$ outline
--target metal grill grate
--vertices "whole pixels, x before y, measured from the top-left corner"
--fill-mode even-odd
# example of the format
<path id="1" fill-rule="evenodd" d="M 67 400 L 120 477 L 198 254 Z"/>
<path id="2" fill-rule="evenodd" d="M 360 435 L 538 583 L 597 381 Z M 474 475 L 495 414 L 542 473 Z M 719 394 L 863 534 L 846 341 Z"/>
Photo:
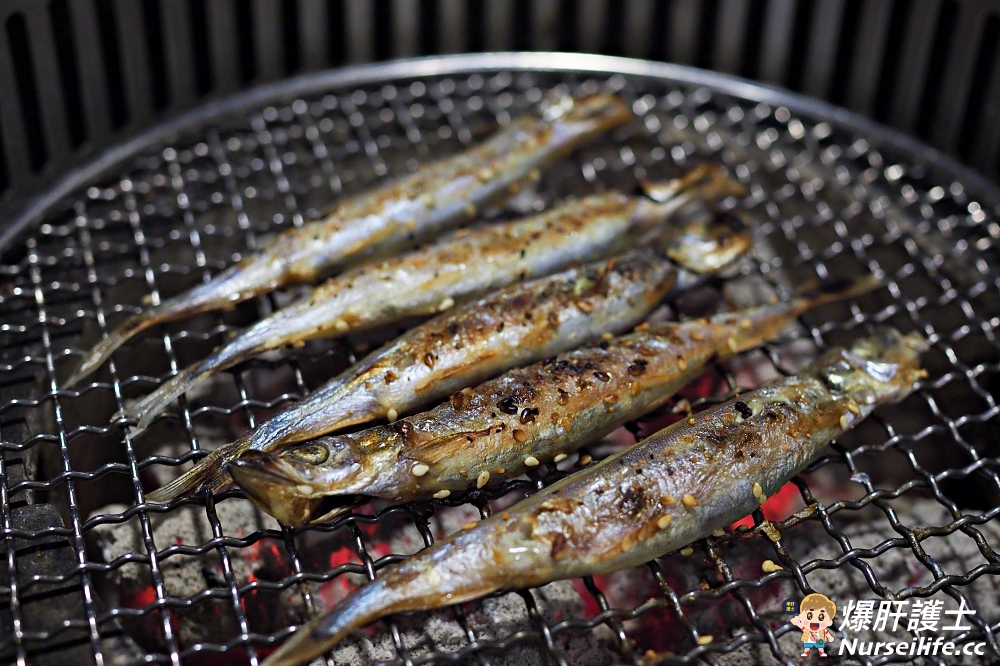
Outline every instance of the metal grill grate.
<path id="1" fill-rule="evenodd" d="M 787 295 L 791 286 L 811 278 L 872 272 L 884 275 L 888 288 L 857 302 L 802 317 L 797 333 L 713 371 L 724 394 L 751 385 L 770 372 L 791 372 L 818 347 L 845 342 L 878 322 L 922 331 L 934 345 L 925 360 L 931 376 L 917 394 L 852 431 L 797 480 L 794 504 L 811 508 L 772 525 L 757 511 L 753 527 L 698 543 L 692 556 L 673 555 L 612 579 L 582 581 L 573 604 L 554 607 L 544 588 L 459 607 L 437 616 L 457 625 L 459 638 L 447 646 L 412 638 L 430 615 L 379 623 L 371 658 L 396 663 L 507 663 L 501 652 L 523 645 L 529 660 L 574 663 L 582 640 L 598 640 L 619 661 L 640 663 L 649 649 L 667 661 L 723 660 L 759 645 L 787 663 L 796 643 L 775 599 L 803 595 L 830 571 L 843 578 L 860 575 L 868 596 L 904 599 L 942 592 L 971 605 L 994 592 L 1000 567 L 998 426 L 1000 375 L 997 195 L 960 169 L 895 136 L 802 99 L 687 69 L 597 58 L 553 71 L 525 71 L 524 65 L 556 65 L 512 55 L 505 61 L 467 58 L 411 64 L 295 80 L 180 120 L 58 187 L 3 250 L 0 303 L 0 435 L 3 445 L 3 532 L 6 554 L 0 655 L 43 664 L 58 643 L 100 663 L 210 663 L 211 656 L 237 654 L 253 663 L 292 631 L 291 620 L 256 626 L 247 604 L 263 597 L 309 614 L 322 604 L 321 587 L 357 574 L 369 578 L 407 553 L 386 550 L 386 533 L 415 529 L 417 545 L 431 543 L 458 506 L 471 503 L 485 516 L 499 496 L 541 488 L 560 474 L 554 471 L 445 502 L 359 512 L 316 529 L 292 530 L 262 525 L 247 533 L 227 533 L 227 508 L 245 504 L 236 494 L 164 507 L 142 504 L 142 486 L 201 455 L 201 444 L 234 435 L 314 387 L 357 353 L 357 342 L 317 344 L 244 364 L 165 416 L 135 441 L 109 415 L 242 326 L 281 304 L 277 295 L 222 313 L 166 327 L 123 350 L 90 384 L 68 391 L 58 381 L 96 337 L 139 308 L 142 296 L 166 297 L 212 274 L 275 230 L 303 224 L 331 201 L 474 142 L 557 86 L 568 91 L 615 90 L 633 105 L 636 123 L 551 170 L 537 194 L 540 201 L 671 174 L 702 159 L 724 164 L 751 192 L 739 205 L 756 228 L 758 245 L 734 282 Z M 214 582 L 187 596 L 173 595 L 175 563 L 207 557 L 218 564 Z M 210 531 L 196 544 L 157 541 L 162 520 L 185 513 L 200 516 Z M 474 620 L 484 604 L 507 603 L 520 598 L 525 622 L 506 634 Z M 219 615 L 218 627 L 192 643 L 184 638 L 177 618 L 207 602 Z M 278 552 L 289 570 L 272 581 L 244 573 L 247 551 Z M 125 569 L 141 570 L 150 583 L 149 599 L 124 600 L 106 588 Z M 1000 609 L 981 605 L 972 630 L 955 638 L 985 640 L 996 654 Z M 138 547 L 103 562 L 95 538 L 133 529 Z M 67 598 L 56 623 L 32 620 L 33 603 L 55 589 Z M 40 526 L 24 519 L 33 504 L 59 506 L 63 520 Z M 159 642 L 139 648 L 121 635 L 152 623 Z M 956 548 L 960 537 L 973 540 L 972 556 L 944 559 L 934 543 Z M 71 556 L 44 570 L 32 569 L 31 559 L 60 548 Z M 903 556 L 918 567 L 901 583 L 888 564 Z M 659 621 L 673 632 L 669 645 L 658 644 L 646 629 Z M 318 561 L 315 553 L 348 546 L 344 562 Z M 622 579 L 647 588 L 623 602 Z M 705 609 L 725 609 L 727 636 Z M 784 570 L 762 574 L 761 558 L 772 557 Z M 858 537 L 858 523 L 872 526 L 867 539 Z M 717 391 L 694 403 L 722 399 Z"/>

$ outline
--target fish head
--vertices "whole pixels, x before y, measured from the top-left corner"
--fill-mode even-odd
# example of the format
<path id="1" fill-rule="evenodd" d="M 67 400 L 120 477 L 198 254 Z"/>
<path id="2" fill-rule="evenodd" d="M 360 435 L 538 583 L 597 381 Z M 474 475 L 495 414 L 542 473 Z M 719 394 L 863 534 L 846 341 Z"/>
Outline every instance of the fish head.
<path id="1" fill-rule="evenodd" d="M 860 405 L 871 405 L 901 400 L 913 390 L 918 380 L 926 376 L 926 372 L 920 367 L 920 355 L 928 349 L 927 341 L 918 333 L 903 334 L 892 328 L 878 327 L 872 335 L 856 340 L 849 349 L 832 349 L 818 368 L 820 377 L 830 390 L 849 396 Z"/>
<path id="2" fill-rule="evenodd" d="M 568 148 L 576 145 L 582 140 L 622 125 L 632 117 L 630 109 L 621 98 L 615 95 L 601 93 L 585 96 L 574 96 L 564 95 L 552 99 L 543 112 L 543 116 L 551 125 L 551 141 L 556 145 L 564 145 Z"/>
<path id="3" fill-rule="evenodd" d="M 643 180 L 639 183 L 642 190 L 649 199 L 659 204 L 676 203 L 678 199 L 710 201 L 730 196 L 744 196 L 748 192 L 744 186 L 726 174 L 719 166 L 712 164 L 700 164 L 678 178 L 659 180 Z M 667 215 L 675 209 L 671 206 L 662 209 Z"/>
<path id="4" fill-rule="evenodd" d="M 726 213 L 716 216 L 701 216 L 675 230 L 667 239 L 667 255 L 683 268 L 698 274 L 706 274 L 715 272 L 733 263 L 751 248 L 753 239 L 748 227 L 738 216 L 732 213 Z"/>
<path id="5" fill-rule="evenodd" d="M 357 489 L 365 488 L 370 482 L 369 466 L 363 463 L 365 456 L 349 436 L 329 436 L 286 448 L 274 453 L 248 451 L 232 462 L 228 469 L 234 480 L 253 502 L 284 524 L 298 526 L 329 519 L 355 505 L 363 499 L 356 494 Z"/>

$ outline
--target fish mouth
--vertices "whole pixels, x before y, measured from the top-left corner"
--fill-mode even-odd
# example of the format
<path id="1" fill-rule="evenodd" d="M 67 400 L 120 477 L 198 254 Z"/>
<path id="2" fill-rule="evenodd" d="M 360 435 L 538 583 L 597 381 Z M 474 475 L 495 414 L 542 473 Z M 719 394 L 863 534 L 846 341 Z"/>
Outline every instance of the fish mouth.
<path id="1" fill-rule="evenodd" d="M 278 497 L 282 494 L 281 489 L 295 482 L 288 476 L 276 470 L 273 465 L 262 464 L 261 456 L 255 452 L 247 452 L 242 456 L 228 463 L 226 467 L 232 478 L 248 498 L 267 512 L 276 517 Z"/>
<path id="2" fill-rule="evenodd" d="M 819 623 L 811 623 L 810 625 L 810 629 L 814 631 L 818 630 L 820 627 Z"/>
<path id="3" fill-rule="evenodd" d="M 282 523 L 294 527 L 298 527 L 326 522 L 371 498 L 359 495 L 323 495 L 307 496 L 295 491 L 301 481 L 282 467 L 280 463 L 276 464 L 273 456 L 251 451 L 229 463 L 227 468 L 235 482 L 253 503 Z"/>
<path id="4" fill-rule="evenodd" d="M 269 455 L 255 451 L 248 451 L 226 465 L 227 470 L 240 486 L 245 488 L 258 488 L 295 483 L 295 478 L 275 463 L 275 458 Z"/>
<path id="5" fill-rule="evenodd" d="M 332 495 L 323 497 L 316 503 L 308 518 L 304 525 L 313 525 L 321 523 L 328 522 L 334 518 L 372 499 L 361 495 Z"/>

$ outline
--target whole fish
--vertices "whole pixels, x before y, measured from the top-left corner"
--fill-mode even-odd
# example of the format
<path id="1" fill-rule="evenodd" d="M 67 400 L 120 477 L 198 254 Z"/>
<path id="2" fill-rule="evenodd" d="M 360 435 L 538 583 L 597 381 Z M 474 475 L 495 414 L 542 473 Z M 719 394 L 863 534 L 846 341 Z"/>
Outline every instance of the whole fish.
<path id="1" fill-rule="evenodd" d="M 563 353 L 530 366 L 514 369 L 477 387 L 456 392 L 447 403 L 427 412 L 355 433 L 323 438 L 271 454 L 249 451 L 230 466 L 231 475 L 252 501 L 284 523 L 298 525 L 326 520 L 362 499 L 375 497 L 398 502 L 443 497 L 468 488 L 503 481 L 545 461 L 560 461 L 581 446 L 588 444 L 661 405 L 702 372 L 710 361 L 752 348 L 777 335 L 791 320 L 813 307 L 866 291 L 878 283 L 872 277 L 856 281 L 837 281 L 785 302 L 688 322 L 662 324 L 590 346 Z"/>
<path id="2" fill-rule="evenodd" d="M 151 501 L 163 502 L 179 495 L 221 489 L 232 481 L 223 466 L 246 450 L 271 451 L 284 444 L 301 441 L 378 418 L 396 419 L 398 414 L 442 399 L 455 391 L 477 383 L 518 364 L 531 362 L 603 335 L 629 329 L 653 309 L 667 292 L 693 284 L 701 272 L 712 272 L 732 262 L 749 248 L 752 240 L 735 218 L 718 224 L 703 216 L 661 239 L 680 264 L 696 271 L 681 270 L 674 262 L 654 254 L 637 255 L 625 259 L 600 262 L 509 287 L 432 319 L 372 354 L 295 405 L 268 420 L 236 442 L 219 448 L 177 479 L 146 497 Z"/>
<path id="3" fill-rule="evenodd" d="M 641 241 L 643 234 L 661 229 L 666 218 L 693 199 L 708 199 L 741 191 L 738 185 L 708 165 L 696 168 L 679 180 L 647 185 L 660 201 L 609 192 L 570 202 L 545 213 L 521 220 L 456 232 L 424 248 L 374 264 L 361 265 L 327 281 L 308 296 L 262 320 L 206 358 L 186 368 L 116 417 L 137 421 L 136 431 L 141 431 L 176 398 L 206 378 L 265 351 L 311 339 L 364 331 L 415 316 L 425 316 L 451 307 L 457 301 L 482 295 L 522 279 L 550 274 L 573 263 L 611 256 Z M 714 255 L 697 246 L 691 250 L 706 258 Z"/>
<path id="4" fill-rule="evenodd" d="M 90 374 L 130 337 L 154 325 L 229 306 L 288 285 L 315 281 L 331 270 L 370 255 L 390 255 L 420 239 L 431 237 L 476 217 L 483 207 L 515 191 L 541 167 L 563 156 L 582 143 L 624 123 L 632 114 L 618 96 L 600 94 L 554 102 L 541 117 L 524 116 L 475 148 L 424 166 L 419 170 L 338 205 L 328 217 L 282 233 L 264 248 L 222 272 L 210 281 L 133 316 L 93 348 L 67 382 L 68 387 Z"/>
<path id="5" fill-rule="evenodd" d="M 704 537 L 749 514 L 815 458 L 827 444 L 870 414 L 877 406 L 903 399 L 925 373 L 919 367 L 919 355 L 928 347 L 922 337 L 886 330 L 857 341 L 850 349 L 834 348 L 797 376 L 783 378 L 671 426 L 620 453 L 568 477 L 507 510 L 439 542 L 404 561 L 387 567 L 377 578 L 304 627 L 265 661 L 265 666 L 292 666 L 320 656 L 356 629 L 388 614 L 437 608 L 474 599 L 499 590 L 539 586 L 555 580 L 608 573 L 641 564 Z M 539 422 L 547 421 L 548 413 L 539 413 Z"/>

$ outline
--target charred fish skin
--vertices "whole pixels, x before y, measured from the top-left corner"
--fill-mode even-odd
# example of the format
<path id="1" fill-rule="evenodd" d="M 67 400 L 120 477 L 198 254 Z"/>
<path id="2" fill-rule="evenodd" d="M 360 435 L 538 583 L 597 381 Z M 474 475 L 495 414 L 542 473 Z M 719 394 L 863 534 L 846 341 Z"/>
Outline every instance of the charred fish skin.
<path id="1" fill-rule="evenodd" d="M 396 414 L 442 399 L 453 391 L 476 383 L 519 362 L 529 362 L 609 332 L 621 331 L 640 320 L 680 278 L 683 284 L 698 278 L 667 261 L 649 256 L 621 262 L 605 262 L 512 286 L 476 302 L 459 307 L 424 324 L 364 360 L 283 413 L 276 415 L 236 442 L 217 449 L 181 477 L 146 497 L 160 503 L 182 494 L 221 489 L 232 481 L 222 465 L 248 450 L 272 450 L 285 443 L 299 441 L 384 416 L 394 421 Z M 676 230 L 676 243 L 663 239 L 667 246 L 692 242 L 704 250 L 706 239 L 713 239 L 713 250 L 734 261 L 750 247 L 753 239 L 746 233 L 701 217 Z"/>
<path id="2" fill-rule="evenodd" d="M 568 477 L 532 497 L 385 570 L 380 577 L 303 628 L 265 661 L 265 666 L 298 664 L 323 654 L 357 628 L 392 613 L 432 609 L 469 600 L 502 589 L 536 586 L 560 579 L 607 573 L 638 565 L 695 541 L 745 516 L 813 460 L 828 443 L 869 415 L 877 406 L 904 399 L 924 375 L 918 360 L 928 346 L 921 336 L 884 329 L 846 349 L 834 348 L 797 376 L 781 379 L 699 414 L 694 423 L 680 421 L 596 465 Z"/>
<path id="3" fill-rule="evenodd" d="M 97 369 L 123 343 L 136 334 L 155 325 L 209 311 L 225 308 L 287 285 L 314 281 L 333 268 L 379 254 L 391 254 L 421 238 L 429 237 L 476 217 L 483 207 L 511 192 L 549 163 L 571 152 L 575 147 L 629 120 L 631 112 L 621 99 L 613 95 L 601 94 L 570 99 L 566 104 L 553 104 L 541 118 L 525 117 L 512 123 L 476 148 L 425 166 L 411 174 L 337 206 L 329 217 L 283 233 L 262 250 L 236 263 L 208 282 L 131 317 L 92 349 L 65 383 L 70 387 Z"/>
<path id="4" fill-rule="evenodd" d="M 453 493 L 514 477 L 543 462 L 557 461 L 621 425 L 659 407 L 703 371 L 710 362 L 756 347 L 777 335 L 793 318 L 819 305 L 863 293 L 879 283 L 872 277 L 853 281 L 835 281 L 785 302 L 681 323 L 665 323 L 593 345 L 569 351 L 530 366 L 514 369 L 482 385 L 455 393 L 446 404 L 390 425 L 318 440 L 269 455 L 245 454 L 230 467 L 230 473 L 257 505 L 286 524 L 297 525 L 326 520 L 351 504 L 346 498 L 358 496 L 400 501 L 447 497 Z M 325 513 L 316 512 L 327 496 L 346 499 Z"/>
<path id="5" fill-rule="evenodd" d="M 709 199 L 740 191 L 737 185 L 715 168 L 704 165 L 673 181 L 656 185 L 670 194 L 661 202 L 614 193 L 591 196 L 526 219 L 456 232 L 427 247 L 377 263 L 359 266 L 327 281 L 306 297 L 267 317 L 230 341 L 202 361 L 194 363 L 115 417 L 137 422 L 133 434 L 144 430 L 172 401 L 204 379 L 264 351 L 317 338 L 356 333 L 410 317 L 430 315 L 463 300 L 500 288 L 517 281 L 551 273 L 572 264 L 614 255 L 651 234 L 671 234 L 663 226 L 673 213 L 694 199 Z M 674 244 L 678 262 L 703 273 L 727 264 L 731 253 L 719 245 L 725 230 L 709 237 L 699 225 L 693 223 Z M 732 244 L 737 245 L 745 235 L 734 230 Z"/>

